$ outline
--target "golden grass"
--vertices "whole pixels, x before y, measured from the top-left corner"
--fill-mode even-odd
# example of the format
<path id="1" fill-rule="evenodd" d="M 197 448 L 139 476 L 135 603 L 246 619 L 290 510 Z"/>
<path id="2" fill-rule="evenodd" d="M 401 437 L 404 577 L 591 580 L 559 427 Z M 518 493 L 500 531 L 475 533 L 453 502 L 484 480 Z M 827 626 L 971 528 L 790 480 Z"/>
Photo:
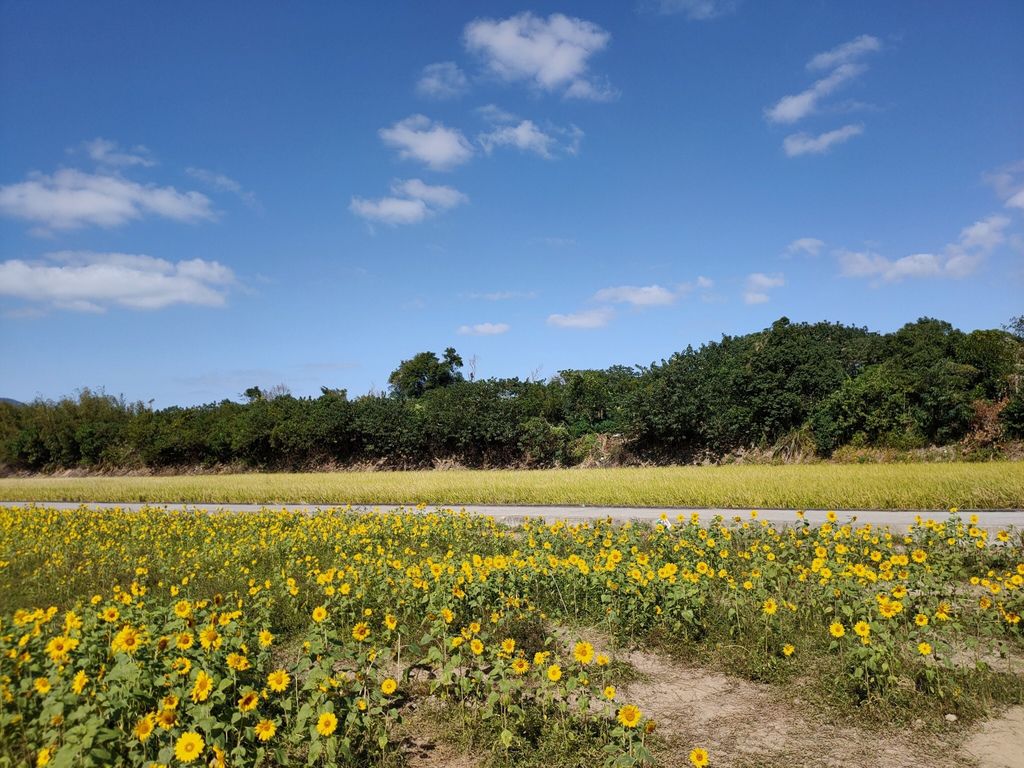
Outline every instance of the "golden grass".
<path id="1" fill-rule="evenodd" d="M 531 471 L 481 470 L 391 472 L 283 473 L 149 477 L 116 477 L 0 479 L 0 501 L 49 501 L 234 503 L 385 504 L 389 503 L 472 504 L 545 504 L 603 506 L 658 506 L 744 508 L 926 509 L 1024 509 L 1024 463 L 1017 462 L 837 465 L 737 465 L 733 466 L 535 470 Z"/>

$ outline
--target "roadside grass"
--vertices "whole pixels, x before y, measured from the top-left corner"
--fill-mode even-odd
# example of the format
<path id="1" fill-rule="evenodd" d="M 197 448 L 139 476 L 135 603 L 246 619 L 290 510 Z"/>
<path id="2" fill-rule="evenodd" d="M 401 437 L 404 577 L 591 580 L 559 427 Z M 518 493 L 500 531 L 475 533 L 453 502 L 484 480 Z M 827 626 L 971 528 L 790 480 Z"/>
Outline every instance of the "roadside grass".
<path id="1" fill-rule="evenodd" d="M 530 504 L 673 507 L 867 509 L 939 510 L 954 506 L 964 509 L 1024 509 L 1024 462 L 979 463 L 830 465 L 751 465 L 539 470 L 471 470 L 392 472 L 279 473 L 133 477 L 96 477 L 74 478 L 41 477 L 0 479 L 0 501 L 25 501 L 193 503 L 419 504 Z"/>

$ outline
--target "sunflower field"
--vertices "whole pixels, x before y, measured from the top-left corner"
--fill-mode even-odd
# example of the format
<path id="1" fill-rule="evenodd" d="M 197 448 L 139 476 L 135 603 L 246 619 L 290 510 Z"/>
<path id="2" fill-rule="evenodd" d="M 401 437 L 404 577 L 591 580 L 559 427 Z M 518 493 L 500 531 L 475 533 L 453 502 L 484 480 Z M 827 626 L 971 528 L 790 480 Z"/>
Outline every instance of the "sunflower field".
<path id="1" fill-rule="evenodd" d="M 634 642 L 665 642 L 698 658 L 723 648 L 742 649 L 745 675 L 782 680 L 809 669 L 828 670 L 837 693 L 854 706 L 936 700 L 947 711 L 967 710 L 985 696 L 977 681 L 994 679 L 985 660 L 1024 649 L 1024 538 L 1019 530 L 990 532 L 955 514 L 897 531 L 834 519 L 815 528 L 795 514 L 792 526 L 773 527 L 751 514 L 703 525 L 686 515 L 654 525 L 527 521 L 515 527 L 459 512 L 428 513 L 419 507 L 382 515 L 341 508 L 310 514 L 280 510 L 238 513 L 27 508 L 0 508 L 0 766 L 400 766 L 406 763 L 410 724 L 428 710 L 450 730 L 479 734 L 486 763 L 520 765 L 545 745 L 562 744 L 579 765 L 642 766 L 657 761 L 656 723 L 616 691 L 625 670 L 615 651 Z M 689 761 L 698 768 L 715 762 L 702 745 L 693 743 Z M 1011 695 L 1024 699 L 1019 676 L 1010 675 Z"/>

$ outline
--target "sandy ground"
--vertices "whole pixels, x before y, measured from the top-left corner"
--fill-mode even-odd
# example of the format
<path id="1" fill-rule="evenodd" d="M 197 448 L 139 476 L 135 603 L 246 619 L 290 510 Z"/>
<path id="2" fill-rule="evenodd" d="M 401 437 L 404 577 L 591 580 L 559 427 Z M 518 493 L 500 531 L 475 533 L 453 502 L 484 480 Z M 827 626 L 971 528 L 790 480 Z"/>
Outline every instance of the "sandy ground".
<path id="1" fill-rule="evenodd" d="M 633 703 L 657 723 L 655 751 L 659 767 L 689 766 L 688 755 L 696 745 L 708 750 L 715 768 L 1024 768 L 1024 707 L 1019 706 L 971 728 L 966 734 L 953 730 L 942 736 L 909 728 L 889 731 L 831 722 L 809 705 L 789 697 L 784 690 L 678 663 L 664 654 L 636 650 L 616 655 L 636 669 L 639 678 L 620 688 L 618 700 Z M 483 756 L 468 755 L 444 742 L 442 733 L 431 739 L 414 739 L 407 751 L 409 768 L 475 768 L 484 764 Z M 607 638 L 587 638 L 605 645 Z"/>

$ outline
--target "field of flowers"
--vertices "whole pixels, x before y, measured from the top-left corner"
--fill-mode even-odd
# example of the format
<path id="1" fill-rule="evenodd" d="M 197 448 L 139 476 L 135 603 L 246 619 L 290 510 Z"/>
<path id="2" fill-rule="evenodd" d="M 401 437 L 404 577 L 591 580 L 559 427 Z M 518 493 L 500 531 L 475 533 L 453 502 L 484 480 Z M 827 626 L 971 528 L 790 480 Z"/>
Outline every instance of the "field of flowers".
<path id="1" fill-rule="evenodd" d="M 403 765 L 407 759 L 409 723 L 431 711 L 453 733 L 473 733 L 484 763 L 523 766 L 545 753 L 548 765 L 643 765 L 657 761 L 658 725 L 615 689 L 628 670 L 615 659 L 619 642 L 663 642 L 697 655 L 726 647 L 742 650 L 744 674 L 779 681 L 811 670 L 832 675 L 828 684 L 853 706 L 938 701 L 943 712 L 975 711 L 997 682 L 1005 700 L 1024 701 L 1024 683 L 1018 672 L 996 672 L 984 660 L 1024 650 L 1024 536 L 1018 531 L 988 532 L 955 515 L 896 531 L 835 520 L 814 528 L 795 515 L 793 526 L 771 527 L 751 514 L 705 526 L 684 515 L 656 526 L 525 522 L 517 528 L 459 513 L 428 514 L 419 509 L 370 516 L 342 508 L 311 515 L 281 511 L 230 513 L 0 508 L 0 766 Z M 687 753 L 696 768 L 716 762 L 698 742 Z"/>

